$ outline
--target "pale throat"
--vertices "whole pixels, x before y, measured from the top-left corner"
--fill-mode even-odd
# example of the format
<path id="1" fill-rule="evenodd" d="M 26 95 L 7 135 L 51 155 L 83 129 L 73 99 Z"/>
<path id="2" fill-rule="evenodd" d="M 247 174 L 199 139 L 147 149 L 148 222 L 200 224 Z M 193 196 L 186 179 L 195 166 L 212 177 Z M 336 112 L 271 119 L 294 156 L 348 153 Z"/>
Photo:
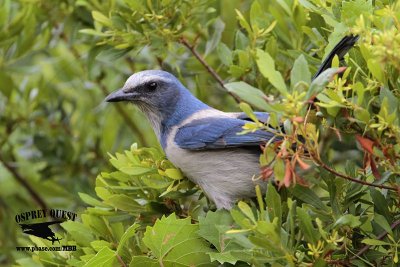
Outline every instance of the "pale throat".
<path id="1" fill-rule="evenodd" d="M 162 117 L 158 110 L 153 108 L 149 105 L 145 104 L 137 104 L 138 108 L 144 113 L 150 123 L 154 131 L 159 141 L 161 137 L 161 127 Z"/>

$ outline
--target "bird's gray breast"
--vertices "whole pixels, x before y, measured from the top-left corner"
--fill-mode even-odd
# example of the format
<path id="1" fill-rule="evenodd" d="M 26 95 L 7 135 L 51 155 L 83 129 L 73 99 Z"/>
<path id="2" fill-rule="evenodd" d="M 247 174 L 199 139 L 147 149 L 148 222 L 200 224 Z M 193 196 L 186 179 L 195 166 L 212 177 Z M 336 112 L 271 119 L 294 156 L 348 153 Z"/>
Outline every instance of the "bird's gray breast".
<path id="1" fill-rule="evenodd" d="M 214 201 L 218 208 L 223 208 L 230 209 L 236 200 L 241 198 L 254 196 L 255 183 L 251 177 L 258 176 L 260 172 L 259 163 L 259 153 L 241 148 L 237 148 L 193 151 L 179 148 L 173 140 L 174 132 L 168 139 L 165 151 L 168 158 L 173 164 L 180 168 L 187 177 L 202 188 L 206 195 Z"/>

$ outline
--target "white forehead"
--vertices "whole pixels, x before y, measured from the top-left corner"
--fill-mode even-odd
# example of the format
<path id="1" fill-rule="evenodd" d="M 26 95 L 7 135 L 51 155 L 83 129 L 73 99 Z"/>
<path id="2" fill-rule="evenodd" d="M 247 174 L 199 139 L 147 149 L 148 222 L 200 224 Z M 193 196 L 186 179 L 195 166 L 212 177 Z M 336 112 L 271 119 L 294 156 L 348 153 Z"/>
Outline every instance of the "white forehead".
<path id="1" fill-rule="evenodd" d="M 144 71 L 133 74 L 129 77 L 125 83 L 124 88 L 129 88 L 141 85 L 153 81 L 158 82 L 156 81 L 172 82 L 171 78 L 175 78 L 173 75 L 163 71 Z"/>

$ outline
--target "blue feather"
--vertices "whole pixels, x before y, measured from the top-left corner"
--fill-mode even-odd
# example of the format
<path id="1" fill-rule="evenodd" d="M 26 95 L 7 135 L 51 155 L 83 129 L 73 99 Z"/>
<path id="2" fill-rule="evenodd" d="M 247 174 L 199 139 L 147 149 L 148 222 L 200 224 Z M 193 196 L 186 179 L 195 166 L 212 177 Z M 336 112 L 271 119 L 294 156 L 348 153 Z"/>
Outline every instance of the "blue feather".
<path id="1" fill-rule="evenodd" d="M 269 113 L 265 112 L 254 112 L 254 114 L 260 122 L 265 123 L 267 122 L 269 117 Z M 252 121 L 246 113 L 242 112 L 241 113 L 237 113 L 237 117 L 236 118 L 243 120 Z"/>
<path id="2" fill-rule="evenodd" d="M 192 150 L 211 149 L 217 149 L 231 147 L 241 147 L 258 146 L 269 141 L 274 135 L 273 133 L 260 130 L 242 135 L 237 133 L 243 132 L 243 128 L 242 128 L 247 121 L 233 118 L 227 118 L 215 117 L 213 118 L 207 118 L 195 120 L 179 128 L 175 136 L 174 141 L 180 148 Z"/>

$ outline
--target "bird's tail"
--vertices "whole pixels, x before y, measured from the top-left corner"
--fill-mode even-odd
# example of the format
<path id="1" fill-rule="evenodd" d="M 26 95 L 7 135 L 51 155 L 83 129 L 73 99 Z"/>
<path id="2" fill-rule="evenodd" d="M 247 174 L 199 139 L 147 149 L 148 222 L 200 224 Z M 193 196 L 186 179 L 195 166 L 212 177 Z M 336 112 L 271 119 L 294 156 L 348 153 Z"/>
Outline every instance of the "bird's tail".
<path id="1" fill-rule="evenodd" d="M 321 65 L 318 70 L 315 74 L 313 78 L 313 80 L 317 77 L 324 71 L 330 67 L 333 59 L 335 55 L 338 55 L 339 59 L 340 60 L 344 59 L 343 58 L 351 48 L 352 48 L 359 38 L 358 34 L 354 36 L 352 35 L 348 35 L 350 36 L 345 36 L 333 49 L 326 58 Z"/>

